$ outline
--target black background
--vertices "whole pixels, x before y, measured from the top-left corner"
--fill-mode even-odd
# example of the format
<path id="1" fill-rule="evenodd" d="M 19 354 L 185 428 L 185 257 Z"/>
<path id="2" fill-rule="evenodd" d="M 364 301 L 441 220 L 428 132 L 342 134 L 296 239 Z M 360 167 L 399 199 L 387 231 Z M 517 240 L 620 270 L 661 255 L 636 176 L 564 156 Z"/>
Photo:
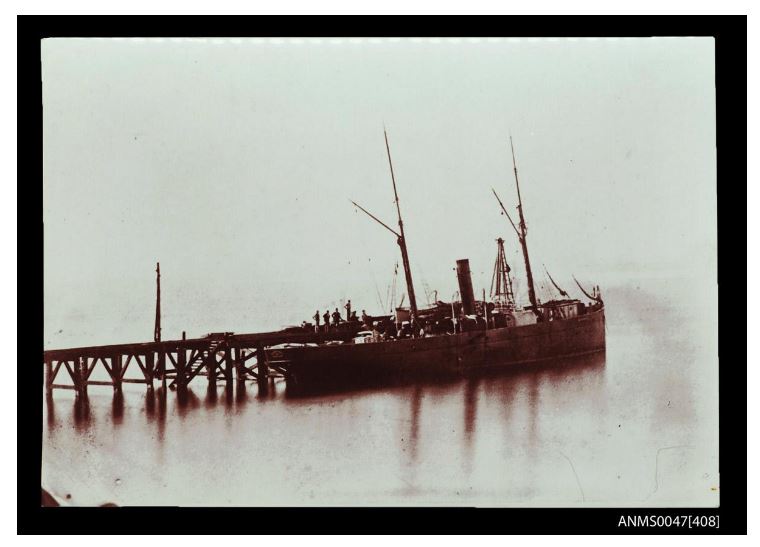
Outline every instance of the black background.
<path id="1" fill-rule="evenodd" d="M 631 533 L 682 534 L 721 533 L 746 534 L 746 430 L 746 330 L 740 320 L 746 314 L 746 227 L 744 182 L 746 178 L 746 16 L 513 17 L 509 16 L 322 17 L 220 16 L 113 16 L 18 16 L 18 28 L 18 351 L 18 533 L 445 533 Z M 720 401 L 720 509 L 613 509 L 341 508 L 176 508 L 168 507 L 74 508 L 40 508 L 40 476 L 42 447 L 43 321 L 42 123 L 40 39 L 47 37 L 286 36 L 503 36 L 506 30 L 509 36 L 577 36 L 581 37 L 714 36 L 716 49 L 718 244 L 719 311 Z M 621 515 L 685 515 L 720 515 L 720 528 L 618 528 Z"/>

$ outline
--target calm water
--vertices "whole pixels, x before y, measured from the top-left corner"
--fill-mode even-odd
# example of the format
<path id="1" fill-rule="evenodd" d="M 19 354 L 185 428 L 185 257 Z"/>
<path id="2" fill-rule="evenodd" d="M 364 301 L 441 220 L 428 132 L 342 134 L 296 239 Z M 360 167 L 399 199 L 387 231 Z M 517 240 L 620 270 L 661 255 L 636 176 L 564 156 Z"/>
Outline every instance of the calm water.
<path id="1" fill-rule="evenodd" d="M 694 303 L 688 283 L 661 280 L 642 286 L 607 291 L 607 353 L 566 367 L 515 371 L 498 377 L 470 378 L 439 385 L 418 385 L 296 398 L 288 395 L 281 381 L 263 395 L 251 383 L 244 394 L 206 393 L 205 378 L 196 380 L 186 402 L 170 391 L 164 404 L 139 386 L 125 386 L 123 398 L 114 398 L 110 388 L 91 386 L 88 406 L 79 405 L 70 391 L 58 391 L 45 404 L 42 481 L 45 488 L 74 505 L 337 505 L 458 505 L 481 506 L 664 505 L 715 506 L 719 498 L 717 447 L 717 347 L 710 305 Z"/>

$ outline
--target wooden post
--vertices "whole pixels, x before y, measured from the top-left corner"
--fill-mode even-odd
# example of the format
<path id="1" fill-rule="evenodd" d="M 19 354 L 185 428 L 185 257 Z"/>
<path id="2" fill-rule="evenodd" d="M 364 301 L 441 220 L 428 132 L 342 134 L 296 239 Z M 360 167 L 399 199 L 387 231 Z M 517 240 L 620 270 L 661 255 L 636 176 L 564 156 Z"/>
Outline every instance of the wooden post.
<path id="1" fill-rule="evenodd" d="M 166 370 L 166 355 L 165 350 L 161 349 L 158 354 L 158 367 L 162 383 L 162 387 L 165 394 L 167 389 Z"/>
<path id="2" fill-rule="evenodd" d="M 256 349 L 257 367 L 258 380 L 260 384 L 266 385 L 267 380 L 269 371 L 268 368 L 265 349 L 263 345 L 259 344 Z"/>
<path id="3" fill-rule="evenodd" d="M 46 395 L 52 395 L 52 388 L 53 380 L 52 375 L 53 369 L 51 360 L 45 360 L 45 387 Z"/>
<path id="4" fill-rule="evenodd" d="M 79 357 L 75 362 L 75 372 L 77 388 L 77 394 L 83 398 L 87 398 L 87 381 L 86 377 L 88 365 L 87 364 L 87 357 Z"/>
<path id="5" fill-rule="evenodd" d="M 111 365 L 113 377 L 113 383 L 114 391 L 120 392 L 122 388 L 122 358 L 121 354 L 114 354 L 111 358 Z"/>
<path id="6" fill-rule="evenodd" d="M 153 389 L 154 365 L 154 356 L 153 352 L 147 352 L 144 357 L 145 359 L 145 375 L 146 383 L 149 389 Z"/>
<path id="7" fill-rule="evenodd" d="M 207 353 L 206 360 L 207 374 L 208 380 L 208 384 L 210 388 L 216 386 L 217 370 L 216 353 L 215 349 L 210 346 Z"/>
<path id="8" fill-rule="evenodd" d="M 228 388 L 232 387 L 233 381 L 233 369 L 234 365 L 233 360 L 232 349 L 229 344 L 225 344 L 225 365 L 224 372 L 227 389 Z"/>
<path id="9" fill-rule="evenodd" d="M 184 347 L 182 347 L 177 349 L 177 365 L 176 382 L 178 389 L 182 390 L 186 388 L 186 353 Z"/>
<path id="10" fill-rule="evenodd" d="M 236 372 L 236 382 L 238 387 L 245 387 L 245 371 L 243 357 L 244 359 L 244 350 L 236 347 L 234 350 L 234 360 Z"/>
<path id="11" fill-rule="evenodd" d="M 247 372 L 245 366 L 245 357 L 246 351 L 241 348 L 235 348 L 236 383 L 236 395 L 238 401 L 244 401 L 245 399 Z"/>

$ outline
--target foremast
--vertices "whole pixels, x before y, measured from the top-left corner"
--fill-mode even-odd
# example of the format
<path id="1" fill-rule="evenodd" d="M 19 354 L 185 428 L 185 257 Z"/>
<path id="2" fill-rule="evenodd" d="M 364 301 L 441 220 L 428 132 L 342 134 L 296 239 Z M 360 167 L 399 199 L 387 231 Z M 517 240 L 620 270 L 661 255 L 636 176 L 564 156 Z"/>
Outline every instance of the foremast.
<path id="1" fill-rule="evenodd" d="M 387 154 L 390 168 L 398 219 L 399 232 L 398 232 L 379 219 L 361 206 L 352 200 L 351 203 L 396 236 L 396 239 L 401 251 L 403 265 L 412 318 L 414 324 L 418 325 L 418 312 L 411 270 L 405 236 L 403 222 L 400 210 L 399 201 L 391 157 L 386 130 L 384 128 L 384 135 Z"/>
<path id="2" fill-rule="evenodd" d="M 403 264 L 412 317 L 415 324 L 418 324 L 418 316 L 416 299 L 407 249 L 402 217 L 401 215 L 399 201 L 391 157 L 386 130 L 384 128 L 384 135 L 394 192 L 394 195 L 398 218 L 398 224 L 400 233 L 397 242 L 401 250 Z"/>

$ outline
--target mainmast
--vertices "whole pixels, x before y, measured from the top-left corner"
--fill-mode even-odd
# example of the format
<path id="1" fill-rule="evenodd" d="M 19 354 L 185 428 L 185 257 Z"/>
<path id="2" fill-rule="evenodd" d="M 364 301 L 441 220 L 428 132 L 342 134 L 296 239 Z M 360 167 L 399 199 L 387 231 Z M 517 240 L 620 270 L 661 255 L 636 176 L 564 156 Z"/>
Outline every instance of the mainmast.
<path id="1" fill-rule="evenodd" d="M 528 286 L 529 300 L 536 314 L 540 315 L 537 301 L 527 245 L 526 238 L 527 230 L 525 222 L 521 197 L 519 183 L 513 144 L 511 134 L 510 136 L 510 142 L 518 199 L 519 225 L 519 238 L 522 248 L 525 264 Z"/>
<path id="2" fill-rule="evenodd" d="M 401 216 L 399 202 L 387 136 L 387 132 L 384 130 L 385 142 L 390 168 L 394 191 L 394 195 L 398 218 L 399 232 L 390 227 L 368 211 L 352 200 L 351 203 L 396 236 L 398 244 L 401 250 L 402 259 L 410 305 L 411 313 L 413 321 L 418 325 L 418 312 L 407 249 L 402 218 Z"/>
<path id="3" fill-rule="evenodd" d="M 160 277 L 160 263 L 157 263 L 156 274 L 157 274 L 156 279 L 157 292 L 156 295 L 156 311 L 154 331 L 154 342 L 161 342 L 161 306 Z"/>
<path id="4" fill-rule="evenodd" d="M 399 202 L 390 152 L 386 130 L 384 129 L 384 136 L 391 174 L 397 211 L 400 234 L 397 240 L 401 250 L 403 266 L 404 268 L 408 294 L 410 303 L 410 307 L 413 320 L 417 325 L 417 307 L 410 265 L 408 255 L 402 218 L 401 216 Z"/>

